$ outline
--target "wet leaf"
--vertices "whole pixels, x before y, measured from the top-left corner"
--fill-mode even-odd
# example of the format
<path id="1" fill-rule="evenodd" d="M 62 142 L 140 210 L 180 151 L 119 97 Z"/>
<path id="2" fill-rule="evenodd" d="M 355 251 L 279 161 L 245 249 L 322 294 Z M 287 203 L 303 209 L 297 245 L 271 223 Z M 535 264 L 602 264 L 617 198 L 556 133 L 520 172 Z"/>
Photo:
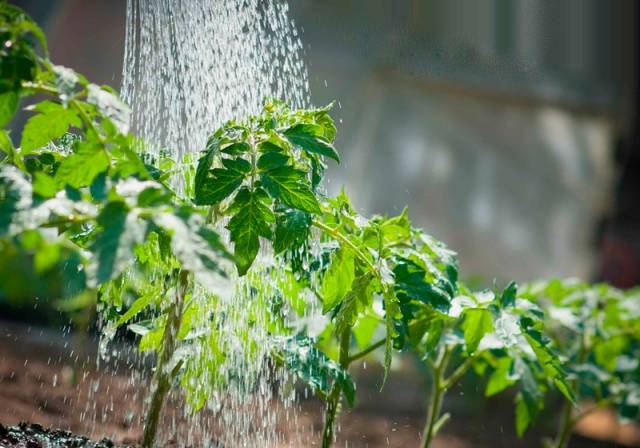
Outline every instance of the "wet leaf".
<path id="1" fill-rule="evenodd" d="M 330 142 L 324 138 L 324 128 L 317 125 L 309 124 L 296 124 L 283 132 L 283 135 L 292 143 L 300 147 L 307 152 L 314 153 L 331 158 L 337 162 L 341 162 L 338 153 Z"/>

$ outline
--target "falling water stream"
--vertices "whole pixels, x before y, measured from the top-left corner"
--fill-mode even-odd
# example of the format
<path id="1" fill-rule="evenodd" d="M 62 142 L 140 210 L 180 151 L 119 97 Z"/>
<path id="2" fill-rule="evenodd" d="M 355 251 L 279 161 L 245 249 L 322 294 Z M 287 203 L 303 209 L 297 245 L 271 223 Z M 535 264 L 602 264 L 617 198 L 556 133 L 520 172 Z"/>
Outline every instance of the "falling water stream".
<path id="1" fill-rule="evenodd" d="M 288 16 L 288 5 L 285 1 L 234 0 L 128 0 L 127 15 L 127 29 L 123 81 L 123 97 L 133 109 L 133 127 L 136 133 L 159 148 L 166 149 L 175 157 L 202 150 L 210 133 L 223 122 L 259 111 L 265 97 L 279 98 L 294 107 L 308 106 L 308 85 L 306 68 L 302 60 L 302 45 L 296 29 Z"/>
<path id="2" fill-rule="evenodd" d="M 258 112 L 266 98 L 278 98 L 297 108 L 309 105 L 307 73 L 302 58 L 303 48 L 296 28 L 290 18 L 286 1 L 236 0 L 128 0 L 125 56 L 122 91 L 124 99 L 132 107 L 132 130 L 145 141 L 145 150 L 152 153 L 167 152 L 174 160 L 197 159 L 197 153 L 203 149 L 209 135 L 223 122 Z M 214 316 L 212 321 L 204 320 L 203 324 L 217 329 L 208 343 L 191 347 L 195 369 L 211 362 L 219 363 L 215 379 L 205 370 L 186 386 L 206 397 L 208 411 L 193 417 L 191 427 L 197 429 L 180 435 L 179 445 L 207 446 L 208 441 L 217 440 L 227 446 L 267 447 L 283 445 L 284 441 L 277 431 L 277 416 L 295 414 L 289 407 L 293 398 L 291 393 L 274 396 L 274 375 L 269 365 L 266 325 L 253 306 L 269 294 L 269 282 L 264 283 L 257 294 L 250 277 L 230 279 L 228 294 L 213 295 L 202 285 L 195 285 L 192 300 L 205 301 Z M 260 256 L 262 269 L 273 261 L 267 252 Z M 286 383 L 286 372 L 275 372 L 275 382 Z M 223 393 L 211 386 L 221 380 Z M 224 351 L 226 357 L 221 362 L 216 351 Z M 176 428 L 168 427 L 164 433 L 176 432 Z M 276 410 L 278 406 L 287 408 L 284 412 Z"/>

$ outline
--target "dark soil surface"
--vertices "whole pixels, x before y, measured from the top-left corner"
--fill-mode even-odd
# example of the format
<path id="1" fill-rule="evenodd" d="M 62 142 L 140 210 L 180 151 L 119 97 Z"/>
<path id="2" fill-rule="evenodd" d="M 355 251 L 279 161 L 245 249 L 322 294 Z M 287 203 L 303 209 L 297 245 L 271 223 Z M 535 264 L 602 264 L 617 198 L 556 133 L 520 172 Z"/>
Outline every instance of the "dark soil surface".
<path id="1" fill-rule="evenodd" d="M 93 361 L 86 368 L 73 370 L 77 355 L 72 339 L 62 338 L 59 333 L 0 320 L 0 424 L 0 447 L 90 447 L 135 446 L 141 435 L 141 418 L 147 383 L 124 366 L 117 369 L 103 364 L 98 369 Z M 341 413 L 337 447 L 365 448 L 392 447 L 418 447 L 424 418 L 423 401 L 426 393 L 418 372 L 410 364 L 391 376 L 383 391 L 379 392 L 381 372 L 371 366 L 355 370 L 358 386 L 357 407 Z M 531 432 L 526 439 L 517 439 L 513 433 L 512 396 L 486 401 L 470 396 L 476 386 L 472 383 L 462 388 L 454 388 L 448 393 L 447 410 L 454 416 L 434 442 L 434 448 L 488 448 L 539 447 L 539 433 Z M 578 436 L 573 437 L 572 448 L 609 448 L 617 446 L 640 446 L 640 431 L 634 426 L 618 426 L 607 415 L 595 415 L 581 428 L 582 432 L 622 443 L 598 442 Z M 288 439 L 284 446 L 303 447 L 319 446 L 319 436 L 322 426 L 322 406 L 317 400 L 300 401 L 295 432 L 283 419 L 278 429 Z M 199 424 L 191 425 L 182 416 L 182 404 L 174 398 L 168 407 L 163 428 L 167 441 L 160 446 L 184 446 L 176 441 L 190 428 L 192 433 L 199 431 Z M 546 425 L 542 422 L 538 431 L 552 431 L 556 424 L 554 415 Z M 89 344 L 88 359 L 96 360 L 95 345 Z M 215 421 L 214 416 L 205 414 L 199 417 L 199 422 Z M 49 431 L 43 428 L 62 428 Z M 197 442 L 189 446 L 203 446 Z M 18 425 L 23 421 L 34 423 Z"/>
<path id="2" fill-rule="evenodd" d="M 73 435 L 71 432 L 62 430 L 49 430 L 44 428 L 38 424 L 29 424 L 25 422 L 21 422 L 18 426 L 6 427 L 0 423 L 0 446 L 10 446 L 24 448 L 45 448 L 50 447 L 55 444 L 66 447 L 89 448 L 116 448 L 116 445 L 110 440 L 105 438 L 98 442 L 94 442 L 86 437 Z"/>

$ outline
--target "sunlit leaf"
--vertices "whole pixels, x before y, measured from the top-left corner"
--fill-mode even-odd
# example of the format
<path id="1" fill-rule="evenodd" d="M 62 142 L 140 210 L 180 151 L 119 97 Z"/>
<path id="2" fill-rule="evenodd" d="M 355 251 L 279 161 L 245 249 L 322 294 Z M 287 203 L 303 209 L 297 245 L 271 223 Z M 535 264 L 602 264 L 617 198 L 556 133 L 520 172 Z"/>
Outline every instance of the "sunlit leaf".
<path id="1" fill-rule="evenodd" d="M 316 125 L 308 124 L 296 124 L 283 132 L 284 136 L 292 143 L 302 148 L 303 150 L 328 157 L 340 163 L 340 158 L 338 153 L 330 142 L 323 137 L 324 128 Z"/>

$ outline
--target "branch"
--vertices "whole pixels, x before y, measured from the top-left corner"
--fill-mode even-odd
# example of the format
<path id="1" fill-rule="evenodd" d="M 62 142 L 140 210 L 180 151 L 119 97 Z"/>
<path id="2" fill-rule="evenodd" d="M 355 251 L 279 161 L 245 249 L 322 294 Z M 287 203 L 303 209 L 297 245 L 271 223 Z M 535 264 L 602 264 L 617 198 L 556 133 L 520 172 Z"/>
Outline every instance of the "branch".
<path id="1" fill-rule="evenodd" d="M 364 357 L 374 351 L 378 348 L 382 346 L 386 343 L 386 337 L 382 339 L 381 339 L 367 348 L 357 353 L 350 356 L 348 360 L 350 364 L 351 363 L 359 359 Z"/>
<path id="2" fill-rule="evenodd" d="M 444 387 L 448 388 L 457 383 L 460 379 L 466 372 L 471 366 L 476 357 L 475 355 L 471 355 L 456 369 L 454 371 L 443 383 Z"/>
<path id="3" fill-rule="evenodd" d="M 343 243 L 351 249 L 371 270 L 375 272 L 379 275 L 378 269 L 376 267 L 362 251 L 350 240 L 346 236 L 342 234 L 337 230 L 321 222 L 316 219 L 315 218 L 312 222 L 313 225 L 323 231 L 330 236 L 339 241 Z"/>

